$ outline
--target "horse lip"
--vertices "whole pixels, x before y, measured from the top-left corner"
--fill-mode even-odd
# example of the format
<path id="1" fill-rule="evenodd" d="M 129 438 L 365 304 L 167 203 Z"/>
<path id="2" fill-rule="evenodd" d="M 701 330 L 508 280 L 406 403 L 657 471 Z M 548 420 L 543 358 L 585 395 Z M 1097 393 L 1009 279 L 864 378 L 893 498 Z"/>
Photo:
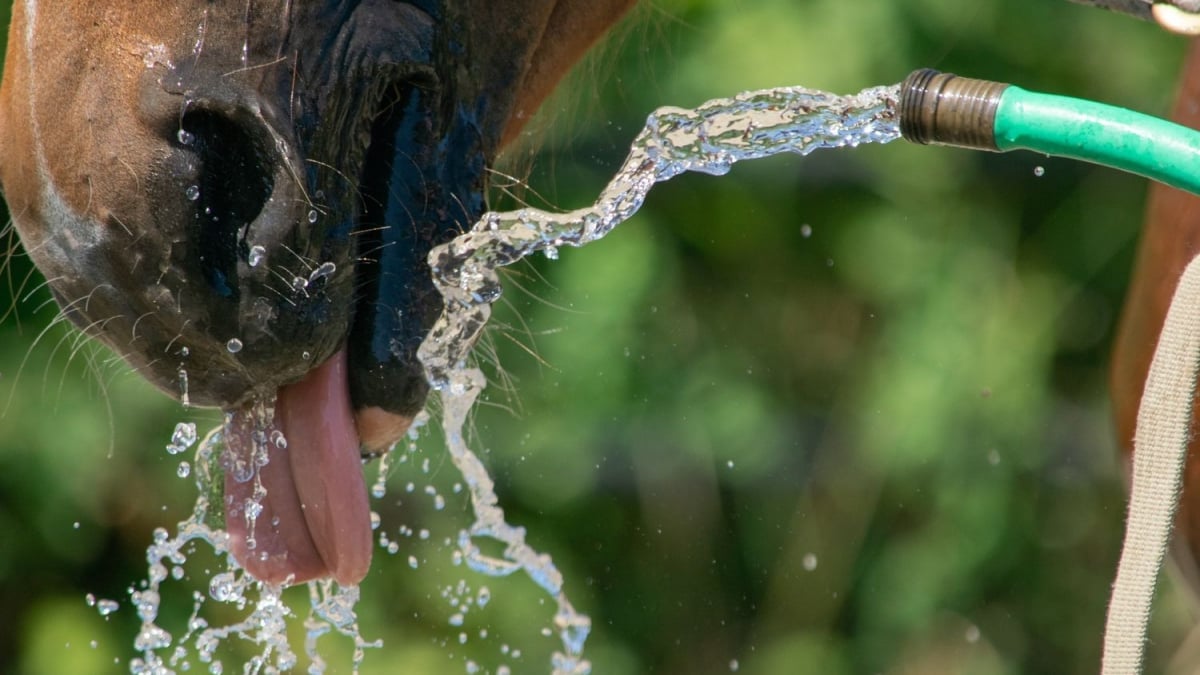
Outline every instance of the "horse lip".
<path id="1" fill-rule="evenodd" d="M 448 92 L 411 83 L 392 84 L 369 112 L 370 132 L 358 171 L 361 208 L 357 222 L 359 253 L 356 269 L 357 302 L 348 340 L 351 397 L 357 411 L 373 409 L 409 420 L 423 406 L 428 388 L 416 351 L 441 306 L 426 259 L 428 251 L 468 226 L 480 214 L 482 199 L 484 149 L 477 129 Z"/>

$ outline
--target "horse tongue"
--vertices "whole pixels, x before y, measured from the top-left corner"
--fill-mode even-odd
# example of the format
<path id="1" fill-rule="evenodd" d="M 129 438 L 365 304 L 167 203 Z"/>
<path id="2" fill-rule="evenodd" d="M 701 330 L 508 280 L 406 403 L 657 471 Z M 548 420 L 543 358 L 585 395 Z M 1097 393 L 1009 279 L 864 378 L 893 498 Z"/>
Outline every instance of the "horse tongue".
<path id="1" fill-rule="evenodd" d="M 268 463 L 257 470 L 266 493 L 259 502 L 262 508 L 250 532 L 245 507 L 251 503 L 256 482 L 227 469 L 225 483 L 226 524 L 234 557 L 253 576 L 269 583 L 300 583 L 330 575 L 341 585 L 357 584 L 365 576 L 370 564 L 372 546 L 370 516 L 359 452 L 359 443 L 347 390 L 346 355 L 343 349 L 300 381 L 278 390 L 274 423 L 267 429 Z M 228 426 L 227 443 L 234 457 L 252 463 L 255 422 L 249 408 L 235 412 Z M 286 448 L 272 441 L 276 429 L 283 431 Z"/>

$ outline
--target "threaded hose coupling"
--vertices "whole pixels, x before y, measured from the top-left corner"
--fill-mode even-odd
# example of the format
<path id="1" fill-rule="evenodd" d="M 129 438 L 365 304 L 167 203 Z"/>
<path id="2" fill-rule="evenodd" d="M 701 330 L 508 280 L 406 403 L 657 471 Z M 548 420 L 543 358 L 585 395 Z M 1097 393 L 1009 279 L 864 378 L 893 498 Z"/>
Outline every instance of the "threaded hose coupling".
<path id="1" fill-rule="evenodd" d="M 922 69 L 913 72 L 902 82 L 899 107 L 901 135 L 914 143 L 947 145 L 982 150 L 998 151 L 994 129 L 996 113 L 1002 95 L 1009 84 L 963 77 L 930 69 Z"/>

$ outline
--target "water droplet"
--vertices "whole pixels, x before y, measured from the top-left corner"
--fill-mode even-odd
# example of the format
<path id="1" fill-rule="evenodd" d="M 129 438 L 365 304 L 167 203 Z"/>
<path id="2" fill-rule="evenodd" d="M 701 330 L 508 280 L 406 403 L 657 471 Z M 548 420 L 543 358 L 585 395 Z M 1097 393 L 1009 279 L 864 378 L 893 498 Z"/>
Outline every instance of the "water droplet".
<path id="1" fill-rule="evenodd" d="M 188 375 L 186 370 L 181 367 L 178 371 L 180 398 L 181 403 L 184 408 L 188 408 L 190 405 Z"/>
<path id="2" fill-rule="evenodd" d="M 550 260 L 559 260 L 559 252 L 557 247 L 548 245 L 543 249 L 543 253 L 546 258 Z"/>
<path id="3" fill-rule="evenodd" d="M 262 296 L 254 298 L 252 305 L 252 314 L 254 323 L 260 328 L 265 331 L 269 330 L 269 326 L 272 321 L 277 318 L 278 312 L 270 300 Z"/>
<path id="4" fill-rule="evenodd" d="M 286 449 L 288 445 L 287 439 L 282 431 L 278 429 L 274 429 L 271 433 L 270 439 L 272 444 L 281 449 Z"/>
<path id="5" fill-rule="evenodd" d="M 965 635 L 966 642 L 973 644 L 978 642 L 981 637 L 981 632 L 979 628 L 972 624 L 967 629 Z"/>
<path id="6" fill-rule="evenodd" d="M 307 361 L 311 359 L 311 354 L 307 351 L 303 351 L 301 355 L 302 360 L 303 360 Z"/>
<path id="7" fill-rule="evenodd" d="M 376 530 L 380 527 L 381 523 L 381 516 L 377 512 L 371 511 L 370 514 L 370 526 L 372 530 Z"/>
<path id="8" fill-rule="evenodd" d="M 191 468 L 189 462 L 185 461 L 181 461 L 177 468 L 177 472 L 178 477 L 183 478 L 187 478 L 190 474 Z"/>
<path id="9" fill-rule="evenodd" d="M 1001 456 L 997 449 L 991 449 L 988 453 L 987 459 L 990 465 L 995 466 L 999 465 L 1001 461 Z"/>
<path id="10" fill-rule="evenodd" d="M 307 214 L 307 219 L 308 223 L 313 224 L 317 222 L 318 218 L 318 213 L 315 209 L 313 210 L 309 210 Z"/>
<path id="11" fill-rule="evenodd" d="M 463 613 L 456 612 L 449 617 L 448 622 L 451 626 L 462 626 L 465 620 Z"/>
<path id="12" fill-rule="evenodd" d="M 1045 172 L 1045 168 L 1039 165 L 1034 167 L 1033 173 L 1036 177 L 1040 177 L 1044 176 Z"/>
<path id="13" fill-rule="evenodd" d="M 227 572 L 214 575 L 210 581 L 209 593 L 212 598 L 220 602 L 229 602 L 237 597 L 236 583 L 232 572 Z"/>
<path id="14" fill-rule="evenodd" d="M 194 135 L 184 129 L 180 128 L 177 132 L 176 136 L 179 143 L 186 146 L 191 144 L 194 140 Z"/>
<path id="15" fill-rule="evenodd" d="M 732 659 L 729 663 L 729 670 L 732 672 L 737 672 L 740 667 L 739 661 L 736 659 Z"/>
<path id="16" fill-rule="evenodd" d="M 226 347 L 227 351 L 232 354 L 235 354 L 241 351 L 243 347 L 243 344 L 241 340 L 237 338 L 232 338 L 226 342 Z"/>
<path id="17" fill-rule="evenodd" d="M 247 261 L 248 265 L 253 268 L 259 265 L 264 257 L 266 252 L 264 247 L 260 245 L 255 245 L 250 247 L 248 254 Z"/>
<path id="18" fill-rule="evenodd" d="M 809 572 L 813 571 L 817 568 L 819 561 L 817 556 L 812 553 L 808 553 L 803 557 L 802 564 L 804 569 Z"/>
<path id="19" fill-rule="evenodd" d="M 183 346 L 180 350 L 179 355 L 185 358 L 190 355 L 190 351 L 187 346 Z"/>
<path id="20" fill-rule="evenodd" d="M 200 188 L 196 185 L 192 185 L 186 188 L 185 194 L 188 200 L 193 201 L 197 200 L 200 195 Z"/>
<path id="21" fill-rule="evenodd" d="M 131 597 L 138 615 L 144 622 L 152 622 L 156 619 L 160 600 L 159 594 L 155 591 L 149 589 L 132 593 Z M 156 566 L 158 569 L 155 578 L 161 581 L 166 578 L 166 570 L 160 566 Z"/>
<path id="22" fill-rule="evenodd" d="M 810 238 L 813 232 L 812 227 L 806 223 L 801 226 L 800 232 L 803 238 Z"/>
<path id="23" fill-rule="evenodd" d="M 106 617 L 119 610 L 119 605 L 116 601 L 104 599 L 100 599 L 96 601 L 95 606 L 100 615 Z"/>
<path id="24" fill-rule="evenodd" d="M 167 451 L 171 454 L 178 454 L 188 449 L 196 442 L 197 438 L 196 424 L 189 422 L 181 422 L 176 425 L 172 435 L 171 442 L 167 447 Z"/>
<path id="25" fill-rule="evenodd" d="M 322 279 L 330 277 L 336 270 L 336 264 L 328 261 L 323 263 L 311 272 L 308 279 L 308 283 L 314 283 Z"/>
<path id="26" fill-rule="evenodd" d="M 413 569 L 417 569 L 419 565 L 419 560 L 413 555 L 408 556 L 408 562 L 409 566 Z"/>
<path id="27" fill-rule="evenodd" d="M 247 499 L 244 508 L 244 512 L 247 518 L 251 521 L 257 520 L 257 519 L 262 513 L 264 507 L 261 502 L 254 499 Z"/>

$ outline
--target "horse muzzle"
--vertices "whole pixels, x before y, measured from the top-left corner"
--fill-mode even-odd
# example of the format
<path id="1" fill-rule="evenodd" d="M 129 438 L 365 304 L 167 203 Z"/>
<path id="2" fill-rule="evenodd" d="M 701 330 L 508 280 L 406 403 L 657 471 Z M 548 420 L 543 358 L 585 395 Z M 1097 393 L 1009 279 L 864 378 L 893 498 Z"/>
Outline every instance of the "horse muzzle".
<path id="1" fill-rule="evenodd" d="M 17 13 L 13 35 L 27 38 L 5 77 L 0 124 L 17 131 L 0 148 L 5 157 L 28 151 L 31 161 L 8 164 L 0 173 L 17 228 L 65 314 L 78 328 L 110 345 L 149 380 L 176 397 L 233 411 L 227 432 L 225 507 L 233 552 L 247 569 L 269 583 L 297 582 L 324 576 L 355 584 L 368 569 L 372 538 L 358 452 L 384 448 L 403 434 L 428 392 L 415 351 L 441 307 L 424 259 L 430 248 L 469 226 L 482 213 L 484 174 L 504 117 L 488 122 L 484 99 L 460 87 L 466 49 L 445 29 L 455 18 L 402 3 L 374 1 L 354 4 L 316 3 L 264 11 L 202 3 L 163 24 L 133 50 L 98 68 L 69 63 L 31 36 L 64 32 L 108 55 L 113 31 L 96 31 L 79 11 L 78 25 L 64 26 L 74 14 Z M 143 26 L 132 13 L 121 23 Z"/>
<path id="2" fill-rule="evenodd" d="M 88 335 L 101 340 L 162 390 L 195 404 L 226 408 L 225 507 L 232 552 L 249 572 L 273 584 L 327 577 L 354 584 L 367 573 L 372 542 L 359 452 L 384 449 L 404 433 L 428 392 L 416 350 L 441 307 L 425 259 L 430 248 L 471 225 L 482 212 L 486 169 L 502 141 L 510 139 L 565 70 L 634 0 L 410 0 L 257 0 L 253 3 L 167 2 L 148 10 L 137 0 L 57 3 L 51 12 L 30 0 L 15 4 L 0 101 L 0 182 L 24 246 L 45 277 L 64 315 Z"/>
<path id="3" fill-rule="evenodd" d="M 145 44 L 142 51 L 103 75 L 73 74 L 71 86 L 107 100 L 118 109 L 105 115 L 55 106 L 53 87 L 32 86 L 28 95 L 38 161 L 20 176 L 3 176 L 18 228 L 68 318 L 84 331 L 106 342 L 163 390 L 199 405 L 233 408 L 270 395 L 345 347 L 353 406 L 410 415 L 421 407 L 427 388 L 414 352 L 440 306 L 423 261 L 430 247 L 468 226 L 481 213 L 485 164 L 493 152 L 480 105 L 455 89 L 456 47 L 430 14 L 409 4 L 370 2 L 351 7 L 327 6 L 250 16 L 210 7 L 193 14 L 173 42 Z M 31 44 L 28 59 L 35 83 L 38 68 L 56 57 Z M 74 150 L 55 137 L 76 134 Z M 46 16 L 28 16 L 28 23 L 57 21 Z M 87 148 L 78 143 L 80 134 L 92 136 Z"/>

